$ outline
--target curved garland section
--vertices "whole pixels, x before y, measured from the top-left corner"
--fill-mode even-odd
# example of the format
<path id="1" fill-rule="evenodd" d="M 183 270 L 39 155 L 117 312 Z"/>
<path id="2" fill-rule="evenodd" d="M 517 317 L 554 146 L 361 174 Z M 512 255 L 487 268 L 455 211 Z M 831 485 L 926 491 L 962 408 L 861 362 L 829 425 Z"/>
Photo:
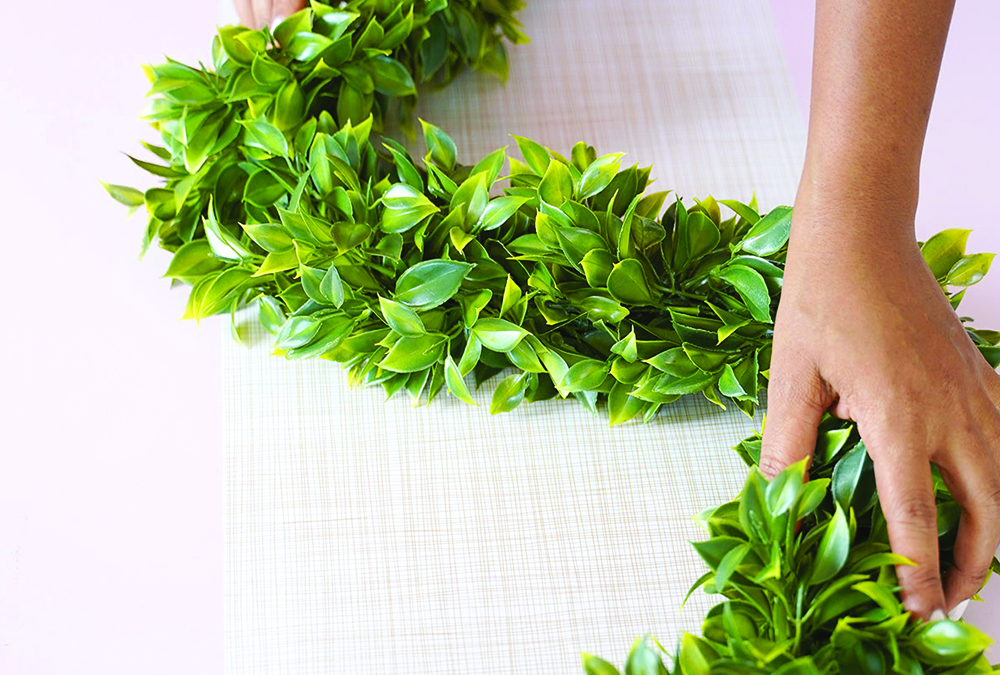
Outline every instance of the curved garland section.
<path id="1" fill-rule="evenodd" d="M 276 334 L 275 352 L 289 358 L 324 358 L 342 363 L 355 383 L 382 385 L 390 395 L 405 389 L 412 397 L 433 399 L 444 386 L 462 400 L 472 402 L 464 377 L 472 373 L 477 385 L 510 368 L 515 370 L 496 384 L 490 412 L 510 411 L 523 402 L 572 396 L 593 411 L 605 399 L 611 424 L 650 416 L 682 395 L 699 393 L 722 407 L 729 403 L 752 415 L 769 368 L 773 314 L 781 288 L 792 210 L 782 206 L 760 216 L 756 204 L 707 197 L 689 206 L 665 192 L 646 193 L 650 168 L 622 167 L 622 154 L 597 155 L 592 147 L 579 142 L 567 158 L 527 139 L 516 137 L 523 159 L 509 158 L 509 186 L 493 197 L 508 159 L 501 148 L 470 167 L 458 164 L 455 143 L 437 127 L 422 121 L 428 152 L 421 166 L 395 141 L 371 142 L 372 121 L 337 128 L 328 112 L 283 132 L 262 118 L 246 125 L 231 151 L 247 157 L 238 163 L 219 159 L 201 176 L 198 198 L 177 199 L 178 186 L 147 190 L 144 200 L 161 245 L 175 254 L 166 276 L 192 286 L 186 317 L 197 319 L 257 302 L 262 323 Z M 924 255 L 956 307 L 966 287 L 981 280 L 993 256 L 964 254 L 965 230 L 947 230 L 923 244 Z M 1000 333 L 970 329 L 969 334 L 994 367 L 1000 360 Z"/>
<path id="2" fill-rule="evenodd" d="M 687 204 L 666 192 L 647 192 L 651 169 L 622 165 L 622 154 L 603 155 L 581 142 L 566 156 L 516 136 L 521 160 L 501 148 L 468 167 L 459 163 L 454 142 L 439 128 L 422 121 L 427 154 L 420 163 L 392 139 L 374 140 L 394 99 L 404 126 L 412 119 L 416 82 L 447 83 L 465 65 L 506 76 L 503 40 L 524 41 L 513 15 L 521 0 L 417 0 L 406 3 L 354 0 L 337 7 L 316 1 L 269 32 L 224 27 L 213 45 L 214 71 L 172 62 L 147 69 L 153 86 L 147 114 L 164 145 L 145 145 L 164 164 L 133 160 L 165 183 L 144 191 L 107 184 L 114 199 L 148 213 L 143 250 L 154 242 L 174 255 L 165 276 L 191 288 L 185 317 L 197 319 L 254 304 L 264 325 L 275 335 L 275 353 L 290 359 L 323 358 L 341 363 L 355 382 L 430 401 L 443 389 L 471 404 L 468 375 L 479 385 L 509 371 L 495 386 L 490 411 L 509 411 L 526 401 L 572 396 L 594 412 L 605 405 L 612 424 L 654 416 L 660 407 L 688 393 L 753 414 L 768 379 L 773 313 L 780 295 L 792 210 L 782 206 L 762 214 L 756 203 L 707 198 Z M 807 483 L 800 463 L 768 483 L 753 467 L 740 498 L 700 516 L 711 538 L 695 545 L 710 570 L 694 585 L 726 598 L 707 615 L 701 638 L 685 634 L 668 672 L 659 651 L 644 639 L 636 643 L 625 666 L 625 675 L 884 673 L 943 675 L 992 672 L 982 654 L 989 640 L 962 622 L 912 623 L 899 598 L 894 566 L 907 562 L 891 553 L 867 452 L 850 422 L 826 418 Z M 954 306 L 989 269 L 992 254 L 965 254 L 966 230 L 945 230 L 922 244 L 922 255 Z M 936 475 L 942 569 L 948 569 L 960 509 Z M 966 329 L 992 367 L 1000 364 L 1000 332 Z M 741 442 L 735 449 L 752 467 L 759 458 L 760 436 Z M 589 675 L 612 675 L 619 671 L 598 657 L 583 656 Z"/>

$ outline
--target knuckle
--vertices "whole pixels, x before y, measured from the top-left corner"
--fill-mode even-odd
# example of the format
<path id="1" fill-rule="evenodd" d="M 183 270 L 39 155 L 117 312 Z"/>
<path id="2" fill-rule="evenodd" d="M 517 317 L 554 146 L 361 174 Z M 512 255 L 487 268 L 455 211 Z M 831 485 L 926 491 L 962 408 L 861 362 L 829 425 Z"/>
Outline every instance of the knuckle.
<path id="1" fill-rule="evenodd" d="M 893 512 L 896 521 L 900 526 L 921 531 L 936 530 L 937 509 L 932 501 L 922 496 L 913 495 L 901 498 Z"/>
<path id="2" fill-rule="evenodd" d="M 992 522 L 1000 521 L 1000 481 L 994 480 L 984 491 L 979 497 L 977 501 L 981 510 L 981 516 Z"/>
<path id="3" fill-rule="evenodd" d="M 952 569 L 951 574 L 957 574 L 963 587 L 975 590 L 978 590 L 985 582 L 989 573 L 989 566 L 976 566 L 969 569 L 964 569 L 956 562 Z"/>
<path id="4" fill-rule="evenodd" d="M 759 466 L 760 471 L 768 478 L 772 478 L 778 474 L 787 466 L 773 456 L 767 455 L 768 456 L 762 455 L 760 459 Z"/>
<path id="5" fill-rule="evenodd" d="M 941 575 L 937 564 L 924 563 L 913 567 L 907 567 L 900 573 L 904 578 L 904 582 L 908 593 L 920 592 L 926 590 L 930 590 L 935 591 L 941 588 Z"/>

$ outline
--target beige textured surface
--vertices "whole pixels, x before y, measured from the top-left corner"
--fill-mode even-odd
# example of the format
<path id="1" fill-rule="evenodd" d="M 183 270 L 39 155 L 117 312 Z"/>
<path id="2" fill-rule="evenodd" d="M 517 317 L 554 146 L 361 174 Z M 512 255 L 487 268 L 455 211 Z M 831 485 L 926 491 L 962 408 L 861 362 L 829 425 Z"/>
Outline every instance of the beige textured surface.
<path id="1" fill-rule="evenodd" d="M 268 355 L 266 335 L 253 328 L 248 349 L 224 340 L 227 429 L 226 542 L 226 659 L 229 673 L 331 673 L 361 668 L 367 672 L 578 673 L 581 650 L 621 661 L 635 637 L 649 632 L 671 646 L 681 630 L 695 630 L 711 599 L 699 591 L 681 613 L 677 609 L 689 586 L 704 570 L 687 542 L 701 536 L 690 516 L 735 494 L 745 470 L 728 447 L 760 423 L 734 410 L 723 413 L 703 400 L 683 400 L 648 423 L 610 427 L 572 402 L 558 401 L 526 406 L 498 418 L 443 395 L 428 408 L 414 408 L 406 397 L 385 401 L 380 390 L 351 390 L 334 364 L 288 362 Z M 511 77 L 507 87 L 472 73 L 446 91 L 424 96 L 419 113 L 451 133 L 465 162 L 509 142 L 506 133 L 524 134 L 565 153 L 576 140 L 587 139 L 601 152 L 623 151 L 642 165 L 653 164 L 658 189 L 675 188 L 683 195 L 748 198 L 754 189 L 763 208 L 792 200 L 805 132 L 789 87 L 766 0 L 676 2 L 589 0 L 534 0 L 522 18 L 534 43 L 511 51 Z"/>

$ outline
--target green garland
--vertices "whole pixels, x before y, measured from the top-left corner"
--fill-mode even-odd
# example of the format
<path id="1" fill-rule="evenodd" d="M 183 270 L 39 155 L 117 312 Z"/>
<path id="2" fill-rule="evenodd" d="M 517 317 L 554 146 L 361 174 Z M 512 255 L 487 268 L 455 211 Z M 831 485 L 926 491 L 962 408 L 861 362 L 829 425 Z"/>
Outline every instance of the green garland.
<path id="1" fill-rule="evenodd" d="M 669 671 L 675 675 L 793 675 L 848 674 L 955 675 L 993 672 L 982 653 L 992 640 L 972 626 L 956 621 L 919 622 L 911 620 L 899 597 L 895 566 L 911 563 L 890 551 L 885 519 L 879 507 L 872 463 L 853 423 L 827 416 L 822 423 L 808 482 L 803 483 L 805 462 L 791 466 L 768 484 L 756 468 L 762 442 L 758 434 L 741 442 L 734 450 L 752 467 L 739 499 L 703 513 L 699 518 L 711 538 L 693 545 L 710 569 L 694 586 L 726 598 L 708 612 L 700 637 L 684 634 Z M 935 468 L 934 475 L 942 572 L 949 569 L 961 511 Z M 625 667 L 626 675 L 665 675 L 659 649 L 642 639 L 633 648 Z M 600 658 L 584 655 L 584 671 L 590 675 L 611 675 L 619 672 Z M 1000 569 L 995 558 L 991 570 Z"/>
<path id="2" fill-rule="evenodd" d="M 165 64 L 145 68 L 152 86 L 144 115 L 160 133 L 163 145 L 143 145 L 168 166 L 132 158 L 138 166 L 168 181 L 165 186 L 141 192 L 119 186 L 105 186 L 116 199 L 130 206 L 147 206 L 150 216 L 142 250 L 158 238 L 170 251 L 203 235 L 201 222 L 213 192 L 221 185 L 247 185 L 255 204 L 273 204 L 283 185 L 297 180 L 298 168 L 285 160 L 290 140 L 300 152 L 323 157 L 327 151 L 322 142 L 302 147 L 322 111 L 333 111 L 339 125 L 370 119 L 375 130 L 381 130 L 392 101 L 398 101 L 398 116 L 403 129 L 411 132 L 418 82 L 443 87 L 466 66 L 507 78 L 507 59 L 503 39 L 526 42 L 513 15 L 524 5 L 520 0 L 357 0 L 333 5 L 311 0 L 310 8 L 297 12 L 270 31 L 231 26 L 221 28 L 211 47 L 215 69 L 191 67 L 169 59 Z"/>
<path id="3" fill-rule="evenodd" d="M 165 144 L 145 146 L 168 164 L 136 163 L 166 182 L 147 191 L 107 184 L 114 199 L 148 213 L 143 251 L 154 241 L 174 255 L 165 276 L 192 288 L 185 316 L 197 319 L 254 304 L 285 358 L 323 358 L 342 363 L 354 382 L 431 400 L 444 388 L 469 403 L 468 374 L 480 385 L 505 369 L 515 372 L 496 383 L 490 412 L 510 411 L 522 402 L 572 396 L 593 411 L 605 399 L 611 424 L 655 415 L 660 406 L 692 392 L 752 414 L 768 378 L 773 312 L 780 294 L 791 212 L 783 206 L 761 215 L 756 204 L 707 198 L 688 206 L 664 192 L 646 194 L 651 169 L 621 168 L 621 154 L 598 156 L 592 147 L 579 142 L 567 158 L 528 139 L 514 137 L 524 159 L 508 158 L 502 148 L 469 167 L 458 163 L 455 143 L 437 127 L 422 121 L 427 153 L 421 165 L 393 140 L 371 141 L 394 97 L 404 122 L 412 118 L 416 81 L 448 82 L 463 65 L 506 75 L 502 36 L 523 41 L 512 14 L 519 0 L 389 2 L 356 0 L 338 8 L 316 2 L 269 32 L 223 27 L 214 45 L 215 71 L 171 63 L 148 69 L 153 86 L 148 116 Z M 701 638 L 683 636 L 673 673 L 955 673 L 991 672 L 981 655 L 987 638 L 962 622 L 910 623 L 899 600 L 893 566 L 903 561 L 891 554 L 866 451 L 851 423 L 825 419 L 809 483 L 802 484 L 803 465 L 793 466 L 769 485 L 754 468 L 740 499 L 702 515 L 711 540 L 695 545 L 711 570 L 695 584 L 728 598 L 709 613 Z M 946 230 L 921 245 L 924 258 L 955 307 L 989 269 L 992 254 L 965 254 L 966 230 Z M 959 509 L 936 476 L 943 567 L 948 567 Z M 625 664 L 626 675 L 667 672 L 657 651 L 641 639 Z M 1000 364 L 1000 332 L 966 329 L 992 366 Z M 735 448 L 749 464 L 757 463 L 760 442 L 755 436 Z M 618 672 L 603 660 L 585 655 L 584 669 L 593 675 Z M 497 197 L 496 182 L 510 181 Z"/>
<path id="4" fill-rule="evenodd" d="M 689 207 L 664 192 L 645 194 L 650 169 L 620 168 L 621 154 L 597 156 L 594 149 L 580 142 L 568 159 L 527 139 L 516 138 L 525 161 L 510 158 L 510 184 L 501 196 L 489 197 L 508 159 L 501 148 L 470 167 L 457 163 L 455 143 L 437 127 L 423 122 L 428 153 L 421 168 L 398 143 L 383 138 L 381 153 L 369 139 L 373 119 L 338 129 L 325 111 L 284 132 L 259 118 L 232 145 L 249 159 L 237 164 L 220 161 L 201 179 L 201 198 L 172 201 L 177 188 L 148 190 L 145 201 L 162 246 L 175 254 L 166 276 L 192 285 L 186 317 L 198 319 L 256 301 L 263 324 L 276 334 L 275 352 L 291 359 L 320 357 L 343 363 L 355 383 L 383 385 L 389 396 L 405 388 L 416 400 L 425 392 L 430 401 L 444 385 L 461 400 L 473 402 L 463 378 L 472 372 L 478 385 L 509 367 L 516 370 L 495 386 L 490 412 L 510 411 L 522 402 L 572 395 L 593 411 L 606 396 L 611 424 L 654 415 L 660 406 L 696 392 L 724 407 L 727 400 L 752 415 L 765 381 L 770 358 L 772 318 L 781 286 L 792 210 L 781 206 L 760 217 L 755 204 L 707 198 Z M 992 256 L 964 254 L 965 230 L 947 230 L 922 246 L 945 291 L 979 282 Z M 999 333 L 968 330 L 993 365 L 1000 361 Z M 184 240 L 176 223 L 198 222 Z M 171 201 L 168 213 L 154 196 L 162 191 Z M 723 220 L 720 204 L 736 214 Z M 950 295 L 956 306 L 965 290 Z"/>

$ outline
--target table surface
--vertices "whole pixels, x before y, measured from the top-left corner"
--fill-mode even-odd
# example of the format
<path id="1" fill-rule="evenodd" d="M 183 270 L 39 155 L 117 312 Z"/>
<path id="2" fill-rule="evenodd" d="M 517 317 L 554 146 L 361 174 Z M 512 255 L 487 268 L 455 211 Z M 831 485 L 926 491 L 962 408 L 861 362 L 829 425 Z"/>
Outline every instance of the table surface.
<path id="1" fill-rule="evenodd" d="M 164 52 L 184 61 L 204 59 L 217 17 L 214 2 L 182 0 L 166 5 L 120 0 L 93 5 L 59 0 L 51 8 L 60 18 L 38 29 L 37 13 L 27 2 L 8 9 L 10 31 L 0 46 L 0 121 L 6 130 L 3 184 L 8 186 L 5 270 L 12 283 L 0 343 L 5 386 L 0 391 L 0 423 L 5 429 L 0 468 L 0 672 L 38 674 L 72 672 L 219 673 L 223 668 L 223 490 L 220 331 L 214 320 L 199 326 L 178 321 L 186 298 L 157 277 L 167 258 L 153 252 L 141 266 L 136 261 L 141 224 L 108 199 L 97 181 L 145 184 L 146 180 L 115 149 L 134 152 L 150 134 L 136 118 L 147 83 L 137 65 L 161 60 Z M 924 156 L 918 231 L 922 236 L 947 227 L 974 227 L 970 245 L 974 250 L 1000 251 L 993 193 L 1000 178 L 1000 135 L 991 117 L 1000 99 L 992 84 L 1000 79 L 1000 65 L 991 53 L 1000 4 L 958 3 L 944 62 Z M 793 83 L 806 114 L 812 25 L 811 2 L 772 0 Z M 1000 276 L 993 276 L 972 292 L 962 307 L 984 325 L 1000 326 Z M 1000 637 L 999 603 L 970 609 L 978 624 Z"/>

